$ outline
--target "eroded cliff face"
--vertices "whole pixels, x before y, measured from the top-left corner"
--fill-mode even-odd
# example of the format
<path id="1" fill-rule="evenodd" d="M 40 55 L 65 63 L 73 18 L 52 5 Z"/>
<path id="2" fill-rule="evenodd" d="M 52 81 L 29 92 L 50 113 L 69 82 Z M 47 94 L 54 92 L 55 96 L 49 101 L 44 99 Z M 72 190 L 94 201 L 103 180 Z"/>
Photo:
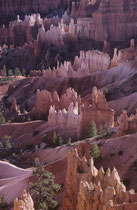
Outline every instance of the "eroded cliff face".
<path id="1" fill-rule="evenodd" d="M 69 0 L 59 0 L 55 1 L 43 0 L 26 0 L 22 1 L 14 0 L 1 0 L 0 5 L 1 10 L 0 13 L 1 23 L 3 22 L 1 21 L 9 20 L 15 18 L 16 15 L 21 14 L 21 15 L 23 14 L 38 13 L 38 12 L 44 15 L 51 11 L 56 9 L 60 6 L 68 6 L 69 2 Z"/>
<path id="2" fill-rule="evenodd" d="M 119 127 L 117 133 L 118 136 L 123 136 L 127 134 L 134 133 L 136 133 L 137 129 L 137 111 L 136 109 L 136 113 L 134 116 L 133 114 L 129 117 L 128 118 L 127 112 L 128 111 L 124 110 L 123 111 L 119 118 L 118 117 L 118 121 Z"/>
<path id="3" fill-rule="evenodd" d="M 125 209 L 130 206 L 133 210 L 137 205 L 137 198 L 134 190 L 126 191 L 126 188 L 120 180 L 117 170 L 114 168 L 111 173 L 110 169 L 105 173 L 102 167 L 98 170 L 95 168 L 94 164 L 93 159 L 86 159 L 84 156 L 80 157 L 76 149 L 71 149 L 68 155 L 68 166 L 65 186 L 66 190 L 65 197 L 64 195 L 63 209 L 72 210 L 70 209 L 77 210 L 91 210 L 91 209 L 95 210 L 99 209 L 101 210 L 116 209 Z"/>

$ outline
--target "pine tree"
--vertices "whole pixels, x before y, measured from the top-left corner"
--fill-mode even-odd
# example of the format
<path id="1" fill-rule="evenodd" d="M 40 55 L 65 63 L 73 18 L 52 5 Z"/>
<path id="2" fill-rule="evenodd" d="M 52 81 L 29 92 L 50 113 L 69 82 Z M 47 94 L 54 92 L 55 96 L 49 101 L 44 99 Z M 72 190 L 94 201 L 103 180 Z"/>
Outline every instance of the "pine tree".
<path id="1" fill-rule="evenodd" d="M 13 76 L 13 72 L 12 69 L 9 69 L 8 72 L 8 76 Z"/>
<path id="2" fill-rule="evenodd" d="M 91 156 L 95 159 L 99 158 L 101 155 L 101 153 L 97 144 L 94 144 L 90 154 L 91 154 Z"/>
<path id="3" fill-rule="evenodd" d="M 0 210 L 7 210 L 8 206 L 8 204 L 3 194 L 0 199 Z"/>
<path id="4" fill-rule="evenodd" d="M 71 137 L 69 137 L 67 144 L 67 146 L 71 146 Z"/>
<path id="5" fill-rule="evenodd" d="M 15 69 L 15 76 L 21 76 L 22 75 L 20 70 L 17 66 Z"/>
<path id="6" fill-rule="evenodd" d="M 6 65 L 3 65 L 2 74 L 3 76 L 7 76 L 7 74 Z"/>
<path id="7" fill-rule="evenodd" d="M 22 76 L 26 76 L 26 72 L 24 67 L 22 70 Z"/>
<path id="8" fill-rule="evenodd" d="M 57 146 L 58 142 L 58 138 L 56 134 L 56 132 L 54 132 L 52 140 L 52 146 L 55 147 Z"/>
<path id="9" fill-rule="evenodd" d="M 60 136 L 58 142 L 60 146 L 63 145 L 63 138 L 61 137 Z"/>
<path id="10" fill-rule="evenodd" d="M 5 122 L 6 122 L 4 117 L 2 113 L 0 111 L 0 125 L 5 124 Z"/>
<path id="11" fill-rule="evenodd" d="M 88 133 L 88 137 L 93 137 L 97 135 L 97 130 L 95 122 L 92 121 L 89 127 Z"/>
<path id="12" fill-rule="evenodd" d="M 45 171 L 45 170 L 43 165 L 41 164 L 40 163 L 38 159 L 35 161 L 36 167 L 33 171 L 33 174 L 35 182 L 29 184 L 29 188 L 33 199 L 34 201 L 34 205 L 35 209 L 40 210 L 40 209 L 43 210 L 52 209 L 56 207 L 57 207 L 57 203 L 54 198 L 56 194 L 60 189 L 60 185 L 54 183 L 54 177 L 51 172 Z"/>

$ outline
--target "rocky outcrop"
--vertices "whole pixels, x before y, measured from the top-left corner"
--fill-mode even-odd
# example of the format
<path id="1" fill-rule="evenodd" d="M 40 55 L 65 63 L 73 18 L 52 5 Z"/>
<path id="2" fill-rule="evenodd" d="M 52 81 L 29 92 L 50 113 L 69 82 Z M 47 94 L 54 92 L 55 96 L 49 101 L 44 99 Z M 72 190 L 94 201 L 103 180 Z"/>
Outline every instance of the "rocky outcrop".
<path id="1" fill-rule="evenodd" d="M 64 198 L 63 207 L 65 209 L 88 210 L 92 209 L 96 210 L 98 209 L 102 210 L 115 209 L 121 209 L 122 206 L 124 210 L 128 206 L 136 206 L 137 199 L 134 190 L 126 191 L 126 188 L 120 180 L 117 170 L 114 167 L 112 171 L 109 168 L 105 173 L 102 167 L 98 170 L 95 168 L 93 158 L 87 160 L 84 156 L 80 158 L 78 153 L 76 149 L 70 149 L 68 156 L 68 166 L 65 186 L 66 190 Z"/>
<path id="2" fill-rule="evenodd" d="M 79 123 L 81 115 L 79 115 L 78 110 L 78 106 L 77 102 L 75 107 L 74 108 L 73 101 L 69 106 L 67 112 L 65 109 L 57 111 L 55 110 L 55 106 L 51 106 L 49 111 L 48 122 L 49 127 L 54 127 L 58 126 L 60 130 L 64 130 L 65 132 L 65 134 L 69 134 L 68 136 L 72 137 L 73 138 L 79 137 Z"/>
<path id="3" fill-rule="evenodd" d="M 76 56 L 75 58 L 73 67 L 76 72 L 77 70 L 77 73 L 79 76 L 84 75 L 84 72 L 85 70 L 85 74 L 91 74 L 92 73 L 101 70 L 107 70 L 109 67 L 110 62 L 110 58 L 109 55 L 101 52 L 92 50 L 93 51 L 86 51 L 88 52 L 81 51 L 80 53 L 80 57 Z M 86 73 L 87 70 L 88 73 Z"/>
<path id="4" fill-rule="evenodd" d="M 14 97 L 13 102 L 11 107 L 11 111 L 14 112 L 18 112 L 18 108 L 17 103 L 15 98 Z"/>
<path id="5" fill-rule="evenodd" d="M 22 210 L 20 209 L 27 210 L 34 210 L 34 204 L 32 199 L 29 193 L 27 193 L 24 189 L 24 191 L 21 196 L 21 199 L 17 199 L 17 197 L 14 201 L 14 210 Z"/>
<path id="6" fill-rule="evenodd" d="M 111 62 L 111 67 L 119 65 L 127 62 L 136 60 L 137 58 L 137 50 L 136 48 L 134 39 L 133 38 L 130 42 L 130 47 L 126 49 L 119 50 L 119 52 L 115 47 L 114 51 L 114 55 Z"/>
<path id="7" fill-rule="evenodd" d="M 89 51 L 83 52 L 85 51 L 80 51 L 80 57 L 76 56 L 74 60 L 74 64 L 72 66 L 71 62 L 65 61 L 63 65 L 62 63 L 59 67 L 59 62 L 56 69 L 54 67 L 52 71 L 50 68 L 46 70 L 43 70 L 43 76 L 43 77 L 48 78 L 54 79 L 58 77 L 64 76 L 65 77 L 78 77 L 78 78 L 86 76 L 91 74 L 97 71 L 103 71 L 108 69 L 110 64 L 110 59 L 109 55 L 101 52 L 100 51 L 92 50 L 93 51 Z M 30 76 L 41 76 L 42 74 L 40 71 L 31 71 L 30 74 Z M 50 37 L 51 39 L 51 36 Z"/>
<path id="8" fill-rule="evenodd" d="M 137 6 L 134 0 L 127 0 L 126 2 L 123 0 L 115 0 L 109 1 L 105 0 L 101 0 L 98 9 L 92 14 L 92 18 L 80 18 L 77 20 L 77 24 L 79 27 L 77 26 L 77 34 L 78 32 L 82 35 L 81 36 L 93 39 L 97 41 L 101 41 L 103 42 L 104 40 L 111 41 L 124 41 L 136 36 L 137 31 L 136 26 L 136 12 Z"/>
<path id="9" fill-rule="evenodd" d="M 119 127 L 117 133 L 118 136 L 121 136 L 132 133 L 136 133 L 137 131 L 137 111 L 136 109 L 136 114 L 134 115 L 130 115 L 132 116 L 128 117 L 127 112 L 125 109 L 119 118 L 118 117 L 118 121 Z"/>
<path id="10" fill-rule="evenodd" d="M 94 88 L 92 94 L 92 104 L 86 104 L 82 106 L 81 110 L 79 109 L 78 102 L 75 102 L 76 106 L 73 105 L 73 102 L 69 105 L 68 110 L 64 109 L 56 111 L 55 106 L 51 106 L 50 109 L 48 119 L 48 123 L 49 127 L 53 127 L 58 125 L 61 129 L 62 130 L 67 130 L 70 134 L 71 137 L 75 137 L 79 138 L 82 137 L 86 137 L 88 134 L 88 130 L 91 122 L 93 121 L 96 123 L 97 129 L 99 129 L 107 126 L 109 127 L 113 127 L 114 125 L 114 111 L 110 109 L 109 108 L 106 101 L 105 97 L 102 91 L 98 90 L 96 89 L 98 88 Z"/>
<path id="11" fill-rule="evenodd" d="M 84 17 L 89 17 L 87 16 L 91 17 L 92 13 L 98 8 L 99 4 L 100 1 L 98 0 L 91 1 L 89 0 L 82 0 L 80 1 L 72 1 L 72 5 L 71 16 L 76 20 L 77 18 Z"/>
<path id="12" fill-rule="evenodd" d="M 92 121 L 96 123 L 97 129 L 99 129 L 105 127 L 114 127 L 114 110 L 110 109 L 108 106 L 107 102 L 103 93 L 101 90 L 97 90 L 96 86 L 95 88 L 93 88 L 91 100 L 90 104 L 86 104 L 82 107 L 81 114 L 82 112 L 81 116 L 80 131 L 80 136 L 82 137 L 87 136 L 89 127 Z"/>
<path id="13" fill-rule="evenodd" d="M 45 90 L 39 91 L 41 90 L 37 90 L 36 101 L 35 106 L 33 112 L 34 115 L 46 115 L 50 108 L 50 106 L 55 106 L 56 110 L 63 109 L 69 110 L 67 109 L 72 101 L 75 107 L 77 102 L 80 106 L 81 100 L 80 96 L 78 96 L 77 92 L 74 91 L 76 90 L 69 88 L 65 91 L 65 92 L 60 98 L 58 94 L 56 91 L 52 93 L 48 92 L 50 91 Z"/>

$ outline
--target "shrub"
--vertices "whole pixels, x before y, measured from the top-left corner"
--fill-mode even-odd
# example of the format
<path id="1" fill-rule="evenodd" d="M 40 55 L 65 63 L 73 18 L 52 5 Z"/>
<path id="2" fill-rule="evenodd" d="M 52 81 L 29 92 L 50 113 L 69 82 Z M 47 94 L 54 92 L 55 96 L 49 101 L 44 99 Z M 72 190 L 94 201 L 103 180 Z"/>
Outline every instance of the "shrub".
<path id="1" fill-rule="evenodd" d="M 8 208 L 8 204 L 3 194 L 0 199 L 0 210 L 6 210 Z"/>
<path id="2" fill-rule="evenodd" d="M 36 167 L 33 171 L 33 174 L 35 182 L 33 183 L 29 183 L 29 187 L 32 197 L 34 201 L 34 205 L 35 209 L 39 209 L 43 210 L 54 209 L 58 205 L 54 198 L 55 198 L 56 193 L 60 190 L 60 185 L 54 183 L 54 177 L 51 172 L 45 171 L 44 165 L 43 167 L 42 163 L 41 165 L 38 159 L 36 159 L 35 162 Z"/>
<path id="3" fill-rule="evenodd" d="M 88 137 L 93 137 L 97 135 L 97 131 L 95 122 L 92 121 L 89 127 L 88 133 Z"/>

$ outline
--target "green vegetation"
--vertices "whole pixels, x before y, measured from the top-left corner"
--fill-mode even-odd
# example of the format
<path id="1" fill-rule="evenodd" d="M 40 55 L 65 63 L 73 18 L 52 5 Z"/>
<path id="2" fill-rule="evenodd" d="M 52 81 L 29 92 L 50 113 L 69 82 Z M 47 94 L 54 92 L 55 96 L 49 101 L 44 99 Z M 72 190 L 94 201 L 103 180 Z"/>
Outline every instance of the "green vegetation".
<path id="1" fill-rule="evenodd" d="M 67 144 L 67 146 L 71 146 L 71 137 L 69 137 Z"/>
<path id="2" fill-rule="evenodd" d="M 58 140 L 59 146 L 63 145 L 63 138 L 61 137 L 60 136 Z"/>
<path id="3" fill-rule="evenodd" d="M 13 77 L 3 77 L 5 78 L 0 78 L 0 85 L 2 85 L 14 80 L 16 79 Z"/>
<path id="4" fill-rule="evenodd" d="M 14 71 L 15 72 L 15 76 L 21 76 L 22 75 L 20 70 L 17 66 Z"/>
<path id="5" fill-rule="evenodd" d="M 63 145 L 64 140 L 63 139 L 62 137 L 58 137 L 56 134 L 56 132 L 54 132 L 52 139 L 51 146 L 54 147 L 60 146 Z"/>
<path id="6" fill-rule="evenodd" d="M 2 195 L 0 199 L 0 210 L 7 210 L 8 206 L 8 204 L 6 200 L 4 195 Z"/>
<path id="7" fill-rule="evenodd" d="M 97 135 L 97 130 L 95 122 L 92 121 L 90 124 L 88 131 L 88 137 L 93 137 Z"/>
<path id="8" fill-rule="evenodd" d="M 8 76 L 13 76 L 13 72 L 12 69 L 9 69 L 8 72 Z"/>
<path id="9" fill-rule="evenodd" d="M 3 65 L 2 71 L 2 75 L 5 76 L 7 76 L 7 72 L 6 65 Z"/>
<path id="10" fill-rule="evenodd" d="M 35 209 L 47 210 L 48 209 L 54 209 L 58 205 L 56 201 L 55 202 L 55 197 L 56 193 L 60 190 L 60 185 L 54 183 L 54 177 L 51 172 L 45 171 L 44 166 L 40 163 L 38 159 L 36 159 L 35 162 L 36 167 L 33 171 L 33 174 L 35 182 L 29 184 L 29 187 L 32 197 L 34 201 L 34 205 Z"/>
<path id="11" fill-rule="evenodd" d="M 6 121 L 2 113 L 0 111 L 0 125 L 5 124 Z"/>
<path id="12" fill-rule="evenodd" d="M 100 158 L 101 157 L 101 153 L 97 144 L 94 144 L 92 150 L 91 148 L 91 153 L 90 153 L 93 158 L 96 159 Z"/>

